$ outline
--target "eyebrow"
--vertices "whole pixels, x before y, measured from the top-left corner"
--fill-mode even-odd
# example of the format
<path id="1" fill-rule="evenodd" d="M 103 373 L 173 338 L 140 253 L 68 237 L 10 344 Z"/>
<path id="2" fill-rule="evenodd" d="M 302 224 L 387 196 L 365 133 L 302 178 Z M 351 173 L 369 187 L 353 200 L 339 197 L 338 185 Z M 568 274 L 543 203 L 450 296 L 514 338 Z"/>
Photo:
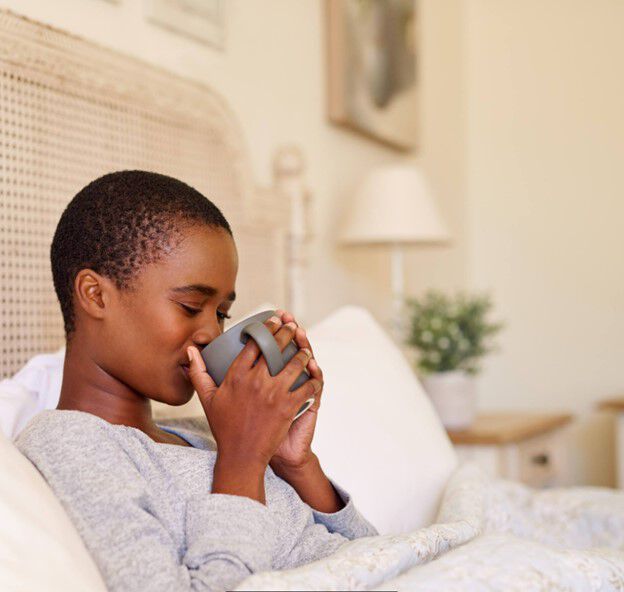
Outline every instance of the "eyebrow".
<path id="1" fill-rule="evenodd" d="M 172 289 L 173 292 L 183 294 L 187 294 L 191 293 L 196 292 L 200 293 L 208 297 L 212 297 L 219 293 L 217 289 L 211 286 L 203 284 L 191 284 L 187 285 L 178 287 Z M 227 297 L 228 300 L 233 301 L 236 299 L 236 294 L 233 290 Z"/>

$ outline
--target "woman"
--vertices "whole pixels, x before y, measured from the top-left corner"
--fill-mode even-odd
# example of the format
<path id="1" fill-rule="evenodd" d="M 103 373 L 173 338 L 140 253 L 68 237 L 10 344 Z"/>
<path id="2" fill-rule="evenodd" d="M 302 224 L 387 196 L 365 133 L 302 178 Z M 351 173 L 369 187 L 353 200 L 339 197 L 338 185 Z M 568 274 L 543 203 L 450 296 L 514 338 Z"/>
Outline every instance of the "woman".
<path id="1" fill-rule="evenodd" d="M 17 438 L 17 447 L 35 464 L 60 499 L 112 591 L 226 590 L 234 587 L 252 572 L 293 567 L 327 556 L 349 540 L 378 533 L 356 509 L 348 493 L 326 477 L 311 446 L 324 380 L 304 331 L 286 310 L 266 322 L 282 349 L 293 338 L 301 349 L 281 372 L 272 378 L 255 342 L 250 338 L 219 387 L 210 379 L 198 351 L 220 334 L 234 300 L 238 258 L 230 226 L 217 207 L 196 190 L 171 177 L 144 171 L 120 171 L 98 178 L 79 192 L 63 212 L 51 245 L 52 273 L 66 332 L 66 353 L 59 405 L 34 417 Z M 207 417 L 157 425 L 151 416 L 151 399 L 175 406 L 188 402 L 196 390 Z M 291 393 L 289 389 L 305 366 L 313 378 Z M 293 423 L 296 412 L 309 396 L 317 398 L 313 406 Z"/>

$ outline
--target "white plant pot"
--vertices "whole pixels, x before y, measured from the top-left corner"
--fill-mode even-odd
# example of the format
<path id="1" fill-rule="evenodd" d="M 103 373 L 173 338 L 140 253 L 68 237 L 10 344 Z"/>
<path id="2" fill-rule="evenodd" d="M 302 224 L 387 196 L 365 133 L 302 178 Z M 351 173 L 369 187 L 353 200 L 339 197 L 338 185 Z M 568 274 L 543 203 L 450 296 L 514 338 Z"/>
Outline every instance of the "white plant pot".
<path id="1" fill-rule="evenodd" d="M 476 386 L 474 377 L 463 371 L 458 370 L 431 374 L 424 377 L 422 381 L 425 390 L 429 396 L 444 426 L 452 430 L 458 430 L 470 427 L 476 415 Z"/>

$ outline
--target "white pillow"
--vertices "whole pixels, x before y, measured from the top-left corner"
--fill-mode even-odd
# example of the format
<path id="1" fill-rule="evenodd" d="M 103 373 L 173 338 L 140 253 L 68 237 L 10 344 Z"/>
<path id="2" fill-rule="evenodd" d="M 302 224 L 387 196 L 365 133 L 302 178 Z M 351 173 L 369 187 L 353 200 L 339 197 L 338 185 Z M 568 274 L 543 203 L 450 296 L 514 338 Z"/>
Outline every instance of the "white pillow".
<path id="1" fill-rule="evenodd" d="M 456 453 L 430 401 L 403 354 L 367 310 L 354 306 L 344 306 L 307 331 L 316 358 L 324 374 L 324 388 L 312 448 L 317 455 L 325 472 L 346 488 L 353 496 L 355 504 L 382 534 L 406 532 L 431 524 L 434 519 L 448 478 L 458 462 Z"/>
<path id="2" fill-rule="evenodd" d="M 15 375 L 10 378 L 0 381 L 0 432 L 13 441 L 31 418 L 43 410 L 56 408 L 59 398 L 62 379 L 65 350 L 64 346 L 55 352 L 39 354 L 30 359 Z"/>
<path id="3" fill-rule="evenodd" d="M 0 591 L 44 590 L 50 592 L 87 591 L 106 591 L 97 567 L 58 499 L 37 470 L 6 437 L 0 433 L 0 493 Z"/>

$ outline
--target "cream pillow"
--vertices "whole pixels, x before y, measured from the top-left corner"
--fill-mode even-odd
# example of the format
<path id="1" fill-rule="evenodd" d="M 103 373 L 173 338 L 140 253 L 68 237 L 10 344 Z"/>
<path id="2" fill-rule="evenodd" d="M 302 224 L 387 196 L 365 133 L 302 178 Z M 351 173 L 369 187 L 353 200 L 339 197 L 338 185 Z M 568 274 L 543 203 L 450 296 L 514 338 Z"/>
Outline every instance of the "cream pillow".
<path id="1" fill-rule="evenodd" d="M 356 306 L 344 306 L 307 331 L 316 358 L 324 374 L 324 390 L 312 448 L 317 455 L 326 474 L 345 487 L 353 496 L 355 504 L 382 534 L 406 532 L 431 524 L 435 517 L 444 487 L 457 462 L 456 453 L 434 409 L 404 355 L 367 310 Z"/>
<path id="2" fill-rule="evenodd" d="M 0 532 L 0 590 L 7 591 L 45 590 L 46 592 L 99 591 L 105 592 L 106 588 L 96 566 L 74 526 L 60 503 L 41 475 L 25 456 L 0 432 Z"/>

